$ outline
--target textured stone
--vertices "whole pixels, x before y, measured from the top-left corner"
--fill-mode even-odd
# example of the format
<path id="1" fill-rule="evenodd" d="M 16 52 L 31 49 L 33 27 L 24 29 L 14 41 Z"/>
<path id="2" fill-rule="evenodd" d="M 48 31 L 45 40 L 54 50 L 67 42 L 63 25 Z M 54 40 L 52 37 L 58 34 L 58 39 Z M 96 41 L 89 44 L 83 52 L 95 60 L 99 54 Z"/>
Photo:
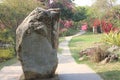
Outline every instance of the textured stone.
<path id="1" fill-rule="evenodd" d="M 24 78 L 23 80 L 39 80 L 46 78 L 50 78 L 54 76 L 56 68 L 58 63 L 57 56 L 58 38 L 58 28 L 59 22 L 58 24 L 59 16 L 59 9 L 50 9 L 46 10 L 41 8 L 36 8 L 36 9 L 32 11 L 18 27 L 16 31 L 16 49 L 18 56 L 19 59 L 22 65 L 23 70 L 24 74 L 23 73 Z"/>

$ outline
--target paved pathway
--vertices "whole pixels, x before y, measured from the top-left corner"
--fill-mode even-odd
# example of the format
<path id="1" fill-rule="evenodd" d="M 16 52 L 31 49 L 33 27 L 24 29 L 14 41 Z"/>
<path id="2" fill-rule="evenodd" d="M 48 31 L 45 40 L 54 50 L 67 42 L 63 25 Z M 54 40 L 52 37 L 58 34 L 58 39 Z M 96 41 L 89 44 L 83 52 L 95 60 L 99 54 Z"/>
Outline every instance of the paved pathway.
<path id="1" fill-rule="evenodd" d="M 19 80 L 19 76 L 20 77 L 22 73 L 22 69 L 19 63 L 16 63 L 16 64 L 9 66 L 4 67 L 0 72 L 0 80 Z"/>
<path id="2" fill-rule="evenodd" d="M 58 67 L 56 71 L 60 80 L 102 80 L 95 72 L 86 65 L 82 64 L 76 64 L 74 60 L 71 56 L 68 46 L 69 41 L 70 41 L 73 36 L 69 36 L 71 37 L 66 37 L 66 40 L 64 42 L 60 43 L 59 47 L 63 48 L 62 54 L 58 54 L 58 56 L 59 62 Z M 9 66 L 4 67 L 0 72 L 0 80 L 19 80 L 19 76 L 20 77 L 22 73 L 22 69 L 19 63 L 16 63 L 16 64 Z M 78 34 L 74 36 L 77 36 L 81 34 L 81 33 Z"/>
<path id="3" fill-rule="evenodd" d="M 62 54 L 60 54 L 58 55 L 59 63 L 57 70 L 57 71 L 59 75 L 58 75 L 60 80 L 102 80 L 99 75 L 98 75 L 90 68 L 86 65 L 84 64 L 77 64 L 72 57 L 69 49 L 68 44 L 72 37 L 77 36 L 82 34 L 80 33 L 78 34 L 73 36 L 67 37 L 66 36 L 66 40 L 64 42 L 60 43 L 59 47 L 63 49 Z"/>

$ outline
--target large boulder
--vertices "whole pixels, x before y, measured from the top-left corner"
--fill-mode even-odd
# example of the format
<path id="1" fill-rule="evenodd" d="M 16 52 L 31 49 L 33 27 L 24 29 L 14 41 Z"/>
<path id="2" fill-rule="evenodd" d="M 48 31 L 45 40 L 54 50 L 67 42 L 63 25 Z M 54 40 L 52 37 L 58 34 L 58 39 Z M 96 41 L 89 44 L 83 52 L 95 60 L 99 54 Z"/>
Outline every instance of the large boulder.
<path id="1" fill-rule="evenodd" d="M 21 80 L 38 80 L 50 78 L 54 76 L 55 72 L 58 62 L 57 56 L 58 38 L 58 34 L 59 16 L 59 9 L 50 9 L 46 10 L 39 7 L 38 7 L 29 14 L 25 19 L 18 27 L 16 31 L 16 50 L 23 69 L 24 75 L 23 73 L 24 79 Z"/>

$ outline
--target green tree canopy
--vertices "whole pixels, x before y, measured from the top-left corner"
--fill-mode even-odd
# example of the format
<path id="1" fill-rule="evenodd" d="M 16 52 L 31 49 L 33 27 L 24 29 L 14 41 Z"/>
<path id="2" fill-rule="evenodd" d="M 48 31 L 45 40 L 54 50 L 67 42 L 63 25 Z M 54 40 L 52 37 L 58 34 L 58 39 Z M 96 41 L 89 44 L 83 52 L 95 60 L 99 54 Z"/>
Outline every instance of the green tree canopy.
<path id="1" fill-rule="evenodd" d="M 78 21 L 83 20 L 87 18 L 87 8 L 85 7 L 76 7 L 75 10 L 73 17 L 72 17 L 74 21 Z"/>
<path id="2" fill-rule="evenodd" d="M 2 36 L 2 38 L 5 37 L 7 40 L 6 35 L 9 35 L 8 37 L 9 39 L 9 36 L 14 40 L 15 43 L 15 32 L 17 31 L 15 31 L 18 26 L 29 13 L 34 9 L 39 6 L 41 6 L 41 3 L 39 3 L 33 0 L 3 0 L 3 1 L 0 5 L 0 24 L 4 25 L 6 30 L 4 32 L 3 30 L 4 36 Z"/>
<path id="3" fill-rule="evenodd" d="M 50 8 L 60 8 L 61 12 L 61 19 L 65 20 L 70 19 L 72 18 L 73 12 L 72 13 L 73 6 L 71 0 L 55 0 L 54 2 L 50 4 Z"/>
<path id="4" fill-rule="evenodd" d="M 8 28 L 13 28 L 14 26 L 14 28 L 18 26 L 25 17 L 35 8 L 41 5 L 40 4 L 40 3 L 37 2 L 33 0 L 4 0 L 2 4 L 0 4 L 0 21 Z"/>

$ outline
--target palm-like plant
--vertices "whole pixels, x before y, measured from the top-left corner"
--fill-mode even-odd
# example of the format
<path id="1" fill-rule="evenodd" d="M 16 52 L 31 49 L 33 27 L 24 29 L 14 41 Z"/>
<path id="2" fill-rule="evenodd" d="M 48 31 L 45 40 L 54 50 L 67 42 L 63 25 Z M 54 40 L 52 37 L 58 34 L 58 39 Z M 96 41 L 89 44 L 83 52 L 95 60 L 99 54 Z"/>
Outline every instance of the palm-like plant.
<path id="1" fill-rule="evenodd" d="M 107 42 L 106 43 L 118 46 L 120 46 L 120 31 L 114 31 L 116 32 L 111 31 L 110 33 L 106 34 L 105 33 L 103 39 L 102 37 L 103 42 Z"/>

